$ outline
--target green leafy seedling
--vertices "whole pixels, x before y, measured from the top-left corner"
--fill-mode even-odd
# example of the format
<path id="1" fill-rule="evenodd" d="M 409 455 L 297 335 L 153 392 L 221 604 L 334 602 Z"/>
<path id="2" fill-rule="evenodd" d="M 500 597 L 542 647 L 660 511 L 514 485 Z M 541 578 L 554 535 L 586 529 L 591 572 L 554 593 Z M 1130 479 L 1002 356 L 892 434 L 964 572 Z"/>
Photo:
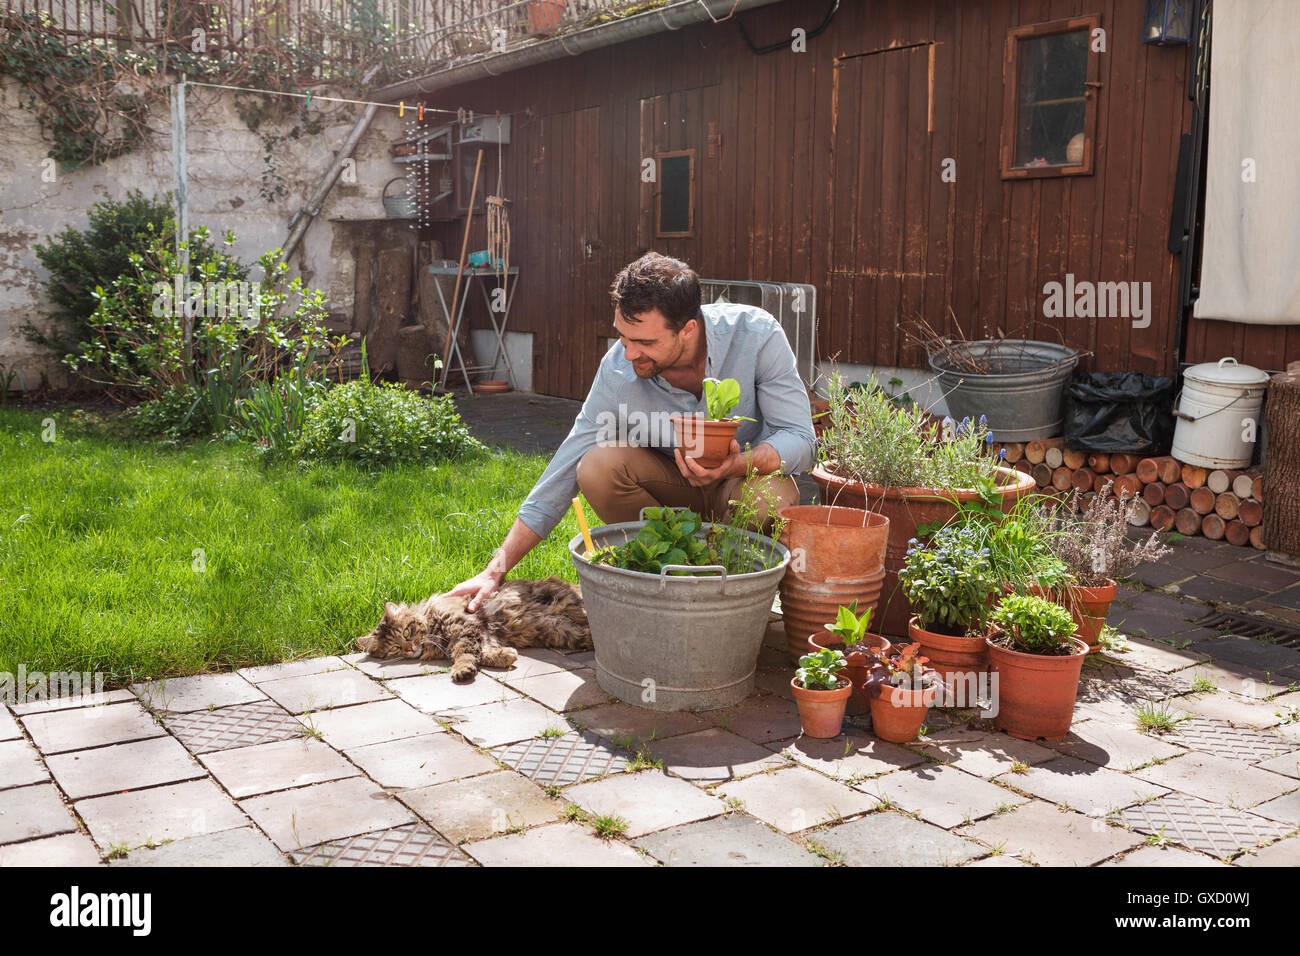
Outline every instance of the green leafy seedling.
<path id="1" fill-rule="evenodd" d="M 707 406 L 709 420 L 722 421 L 726 420 L 739 421 L 754 421 L 754 419 L 730 414 L 740 402 L 740 387 L 738 381 L 730 378 L 721 380 L 706 378 L 703 383 Z"/>

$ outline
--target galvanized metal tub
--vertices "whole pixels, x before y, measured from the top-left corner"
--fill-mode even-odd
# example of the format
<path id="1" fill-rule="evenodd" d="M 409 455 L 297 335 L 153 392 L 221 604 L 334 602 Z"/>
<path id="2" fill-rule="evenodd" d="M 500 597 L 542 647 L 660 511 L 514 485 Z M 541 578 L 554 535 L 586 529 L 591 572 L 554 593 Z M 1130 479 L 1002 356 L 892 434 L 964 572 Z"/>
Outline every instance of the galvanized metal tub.
<path id="1" fill-rule="evenodd" d="M 568 543 L 571 557 L 578 574 L 594 645 L 597 683 L 604 691 L 629 704 L 656 711 L 706 711 L 731 706 L 745 699 L 753 690 L 755 671 L 777 587 L 791 559 L 786 547 L 753 532 L 743 532 L 779 564 L 764 570 L 704 577 L 645 573 L 594 564 L 584 557 L 585 543 L 579 534 Z M 594 547 L 625 544 L 645 526 L 644 521 L 613 524 L 591 529 Z"/>
<path id="2" fill-rule="evenodd" d="M 942 354 L 931 355 L 929 364 L 938 373 L 951 417 L 956 419 L 985 417 L 996 441 L 1017 442 L 1060 435 L 1063 424 L 1062 400 L 1064 389 L 1078 361 L 1078 352 L 1063 346 L 1039 341 L 1008 339 L 975 341 L 960 346 L 975 360 L 991 369 L 991 374 L 970 373 L 953 368 Z"/>

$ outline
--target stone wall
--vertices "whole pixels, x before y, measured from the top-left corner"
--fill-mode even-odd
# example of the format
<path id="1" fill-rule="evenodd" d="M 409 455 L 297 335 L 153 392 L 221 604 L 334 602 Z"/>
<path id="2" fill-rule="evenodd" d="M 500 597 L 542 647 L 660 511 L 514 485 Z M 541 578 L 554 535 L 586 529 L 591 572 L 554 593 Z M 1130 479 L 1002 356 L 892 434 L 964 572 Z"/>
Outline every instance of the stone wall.
<path id="1" fill-rule="evenodd" d="M 146 195 L 162 195 L 173 189 L 169 112 L 164 104 L 150 113 L 151 137 L 146 145 L 97 167 L 73 171 L 58 170 L 56 182 L 42 181 L 42 161 L 48 152 L 35 116 L 19 106 L 19 85 L 7 77 L 0 82 L 0 225 L 0 364 L 21 371 L 27 388 L 35 388 L 45 376 L 54 387 L 69 383 L 58 357 L 29 343 L 20 330 L 27 318 L 46 328 L 42 313 L 50 307 L 41 284 L 48 274 L 36 258 L 33 246 L 68 226 L 85 229 L 89 206 L 106 196 L 119 200 L 136 187 Z M 264 166 L 261 138 L 247 128 L 234 109 L 230 92 L 191 88 L 187 91 L 190 227 L 206 225 L 215 236 L 232 229 L 239 239 L 234 253 L 249 264 L 267 250 L 284 244 L 289 220 L 318 183 L 353 126 L 355 113 L 335 112 L 321 135 L 304 135 L 283 145 L 277 165 L 289 194 L 270 203 L 259 194 Z M 353 258 L 335 244 L 330 218 L 376 218 L 384 215 L 380 196 L 385 183 L 403 171 L 388 158 L 387 145 L 401 138 L 402 124 L 393 110 L 381 110 L 355 150 L 356 184 L 337 182 L 292 259 L 292 269 L 311 285 L 328 292 L 331 312 L 340 318 L 352 314 Z"/>

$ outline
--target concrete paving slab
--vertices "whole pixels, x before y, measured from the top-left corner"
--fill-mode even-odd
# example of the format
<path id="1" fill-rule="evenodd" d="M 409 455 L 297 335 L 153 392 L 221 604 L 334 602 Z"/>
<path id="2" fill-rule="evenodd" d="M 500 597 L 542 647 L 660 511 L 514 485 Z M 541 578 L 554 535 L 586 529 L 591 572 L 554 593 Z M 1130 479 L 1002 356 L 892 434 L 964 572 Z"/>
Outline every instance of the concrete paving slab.
<path id="1" fill-rule="evenodd" d="M 17 843 L 0 846 L 0 867 L 88 867 L 103 865 L 100 856 L 91 839 L 79 831 Z"/>
<path id="2" fill-rule="evenodd" d="M 0 791 L 0 845 L 78 830 L 75 819 L 65 806 L 56 788 L 47 782 L 28 786 Z"/>
<path id="3" fill-rule="evenodd" d="M 444 733 L 415 737 L 409 737 L 349 750 L 345 754 L 382 787 L 403 790 L 421 788 L 448 781 L 496 771 L 500 768 L 496 761 L 450 735 Z"/>
<path id="4" fill-rule="evenodd" d="M 1064 756 L 1039 764 L 1022 773 L 1009 773 L 998 777 L 997 781 L 1044 800 L 1095 817 L 1105 817 L 1127 806 L 1168 793 L 1168 788 L 1073 757 Z"/>
<path id="5" fill-rule="evenodd" d="M 257 745 L 280 740 L 301 738 L 304 726 L 275 702 L 268 699 L 254 703 L 185 714 L 162 716 L 163 724 L 192 752 L 197 754 Z M 328 712 L 318 712 L 311 717 L 318 721 Z"/>
<path id="6" fill-rule="evenodd" d="M 136 700 L 134 695 L 126 689 L 96 692 L 30 701 L 15 704 L 11 706 L 12 713 L 17 716 L 26 716 L 36 714 L 43 714 L 72 709 L 90 707 L 99 707 L 110 704 Z"/>
<path id="7" fill-rule="evenodd" d="M 332 671 L 350 669 L 349 665 L 338 656 L 324 656 L 276 664 L 248 667 L 235 671 L 238 675 L 255 684 L 267 681 L 319 674 Z"/>
<path id="8" fill-rule="evenodd" d="M 717 816 L 727 809 L 721 801 L 689 783 L 654 771 L 645 771 L 638 773 L 625 773 L 574 786 L 565 791 L 565 800 L 581 807 L 594 816 L 616 816 L 626 821 L 628 825 L 623 835 L 632 838 L 682 824 Z"/>
<path id="9" fill-rule="evenodd" d="M 885 801 L 938 826 L 948 829 L 997 813 L 999 809 L 1024 803 L 1028 799 L 1013 792 L 950 766 L 929 764 L 893 773 L 857 784 L 858 788 L 878 801 Z"/>
<path id="10" fill-rule="evenodd" d="M 560 670 L 528 676 L 511 672 L 501 675 L 502 682 L 553 710 L 560 711 L 570 711 L 611 702 L 610 696 L 596 684 L 595 671 L 589 668 L 569 670 Z"/>
<path id="11" fill-rule="evenodd" d="M 410 810 L 363 776 L 346 779 L 245 799 L 239 805 L 283 851 L 302 849 L 326 842 L 415 822 Z"/>
<path id="12" fill-rule="evenodd" d="M 386 686 L 409 704 L 426 713 L 443 713 L 450 710 L 515 699 L 521 695 L 481 672 L 472 681 L 464 684 L 456 684 L 449 674 L 439 674 L 423 677 L 402 678 L 388 681 Z"/>
<path id="13" fill-rule="evenodd" d="M 551 822 L 560 818 L 561 803 L 546 796 L 538 786 L 514 771 L 502 771 L 401 793 L 400 798 L 437 831 L 455 843 L 483 839 L 518 828 Z"/>
<path id="14" fill-rule="evenodd" d="M 957 831 L 962 835 L 993 847 L 1001 847 L 1004 853 L 1015 855 L 1025 862 L 1049 866 L 1090 866 L 1141 844 L 1144 838 L 1121 828 L 1110 826 L 1101 820 L 1073 812 L 1065 812 L 1049 803 L 1034 801 L 1010 811 L 973 824 Z"/>
<path id="15" fill-rule="evenodd" d="M 329 711 L 320 711 L 297 718 L 303 725 L 316 731 L 324 742 L 339 750 L 348 750 L 407 737 L 422 736 L 444 732 L 444 728 L 430 715 L 421 712 L 402 700 L 391 698 Z"/>
<path id="16" fill-rule="evenodd" d="M 265 694 L 294 715 L 325 710 L 378 700 L 386 700 L 391 697 L 384 685 L 348 667 L 349 669 L 261 682 L 258 686 Z"/>
<path id="17" fill-rule="evenodd" d="M 246 826 L 248 821 L 231 800 L 210 778 L 83 800 L 74 805 L 99 847 L 108 848 L 122 845 L 131 848 L 151 842 L 157 843 Z"/>
<path id="18" fill-rule="evenodd" d="M 847 782 L 878 776 L 895 770 L 927 763 L 926 758 L 907 748 L 883 741 L 869 734 L 855 731 L 833 738 L 823 739 L 803 737 L 791 742 L 769 744 L 770 749 L 777 750 L 781 755 L 836 779 Z"/>
<path id="19" fill-rule="evenodd" d="M 1221 861 L 1200 853 L 1196 853 L 1179 847 L 1167 846 L 1141 846 L 1119 859 L 1101 863 L 1102 867 L 1144 868 L 1171 867 L 1175 868 L 1196 867 L 1222 868 L 1225 864 Z"/>
<path id="20" fill-rule="evenodd" d="M 288 860 L 266 837 L 249 826 L 214 833 L 190 837 L 152 848 L 144 847 L 133 850 L 126 856 L 109 861 L 111 866 L 128 868 L 175 867 L 256 867 L 260 868 L 289 866 Z"/>
<path id="21" fill-rule="evenodd" d="M 70 751 L 111 744 L 164 736 L 166 731 L 139 703 L 129 702 L 97 707 L 80 708 L 35 714 L 22 718 L 22 723 L 44 756 Z"/>
<path id="22" fill-rule="evenodd" d="M 1300 836 L 1292 836 L 1237 858 L 1234 862 L 1239 866 L 1284 867 L 1293 868 L 1300 867 Z"/>
<path id="23" fill-rule="evenodd" d="M 1295 787 L 1294 779 L 1247 765 L 1243 762 L 1201 753 L 1192 752 L 1183 756 L 1134 772 L 1136 776 L 1155 784 L 1177 790 L 1219 804 L 1244 809 L 1281 795 Z"/>
<path id="24" fill-rule="evenodd" d="M 1164 760 L 1185 753 L 1184 748 L 1173 745 L 1174 735 L 1157 736 L 1141 733 L 1135 729 L 1097 721 L 1087 721 L 1073 726 L 1065 739 L 1048 744 L 1057 751 L 1112 770 L 1127 771 L 1150 764 L 1153 760 Z"/>
<path id="25" fill-rule="evenodd" d="M 26 740 L 18 739 L 0 742 L 0 789 L 24 786 L 48 780 L 50 776 L 37 751 Z"/>
<path id="26" fill-rule="evenodd" d="M 1152 835 L 1224 859 L 1284 837 L 1293 828 L 1250 812 L 1213 803 L 1182 793 L 1174 792 L 1156 800 L 1129 808 L 1116 818 L 1138 834 Z"/>
<path id="27" fill-rule="evenodd" d="M 22 733 L 16 721 L 7 705 L 0 704 L 0 741 L 14 740 L 22 738 Z"/>
<path id="28" fill-rule="evenodd" d="M 568 733 L 572 728 L 565 718 L 534 701 L 515 696 L 504 702 L 490 703 L 444 712 L 444 717 L 452 722 L 452 728 L 472 743 L 479 746 L 492 747 L 529 739 L 550 732 Z"/>
<path id="29" fill-rule="evenodd" d="M 682 825 L 648 835 L 635 841 L 636 845 L 668 866 L 695 866 L 718 867 L 741 866 L 794 867 L 816 867 L 824 864 L 821 858 L 744 813 L 730 813 L 724 816 Z"/>
<path id="30" fill-rule="evenodd" d="M 833 823 L 874 809 L 877 803 L 875 798 L 838 782 L 832 781 L 802 766 L 798 766 L 724 783 L 715 791 L 723 800 L 785 833 L 794 833 L 825 823 Z"/>
<path id="31" fill-rule="evenodd" d="M 790 766 L 789 761 L 755 743 L 721 728 L 712 728 L 647 743 L 647 748 L 652 756 L 662 760 L 667 771 L 673 775 L 705 785 L 736 779 L 769 769 Z"/>
<path id="32" fill-rule="evenodd" d="M 148 708 L 157 712 L 186 713 L 264 700 L 266 695 L 236 673 L 220 673 L 174 678 L 132 685 L 131 689 Z"/>
<path id="33" fill-rule="evenodd" d="M 329 842 L 301 851 L 294 851 L 291 855 L 298 865 L 340 867 L 410 866 L 421 867 L 456 867 L 473 866 L 474 862 L 465 854 L 429 828 L 420 824 L 410 824 L 404 826 Z"/>
<path id="34" fill-rule="evenodd" d="M 619 702 L 590 707 L 568 715 L 567 720 L 573 726 L 612 740 L 619 738 L 634 746 L 639 742 L 648 742 L 703 729 L 709 726 L 702 716 L 688 712 L 659 712 Z"/>
<path id="35" fill-rule="evenodd" d="M 621 866 L 646 866 L 654 865 L 626 843 L 599 839 L 584 827 L 569 823 L 534 828 L 526 832 L 499 837 L 465 845 L 463 849 L 482 864 L 489 866 L 571 866 L 594 867 Z"/>
<path id="36" fill-rule="evenodd" d="M 868 867 L 933 866 L 954 866 L 989 853 L 986 848 L 940 828 L 895 811 L 882 811 L 823 831 L 814 837 L 820 844 L 841 854 L 846 865 Z"/>
<path id="37" fill-rule="evenodd" d="M 774 741 L 791 739 L 802 735 L 802 728 L 796 705 L 792 700 L 771 695 L 752 695 L 738 705 L 718 711 L 709 712 L 706 716 L 717 725 L 731 732 L 760 744 L 767 744 Z"/>
<path id="38" fill-rule="evenodd" d="M 74 800 L 205 777 L 206 772 L 176 739 L 170 736 L 60 754 L 46 757 L 49 770 L 69 799 Z"/>
<path id="39" fill-rule="evenodd" d="M 360 771 L 331 747 L 314 739 L 299 738 L 200 755 L 200 759 L 211 774 L 236 799 L 359 775 Z"/>
<path id="40" fill-rule="evenodd" d="M 973 739 L 949 740 L 926 740 L 920 750 L 922 754 L 940 763 L 947 763 L 967 773 L 987 779 L 1009 772 L 1017 763 L 1028 765 L 1043 763 L 1057 756 L 1056 752 L 1039 744 L 1014 738 L 1002 733 L 992 733 Z"/>

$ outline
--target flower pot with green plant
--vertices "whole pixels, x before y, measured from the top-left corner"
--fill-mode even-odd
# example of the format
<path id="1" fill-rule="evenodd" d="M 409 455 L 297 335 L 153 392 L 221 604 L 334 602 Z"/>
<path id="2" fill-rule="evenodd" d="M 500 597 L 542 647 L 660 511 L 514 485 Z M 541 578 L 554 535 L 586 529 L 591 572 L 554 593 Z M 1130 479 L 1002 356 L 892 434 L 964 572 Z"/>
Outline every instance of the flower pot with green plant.
<path id="1" fill-rule="evenodd" d="M 863 687 L 874 665 L 867 650 L 871 648 L 886 652 L 892 644 L 881 635 L 868 632 L 873 610 L 869 607 L 860 615 L 856 614 L 857 602 L 853 601 L 847 607 L 841 606 L 837 609 L 837 618 L 834 623 L 825 624 L 823 632 L 814 632 L 806 637 L 808 649 L 812 652 L 828 649 L 842 652 L 846 660 L 845 674 L 854 688 L 848 707 L 849 714 L 867 713 L 869 704 Z"/>
<path id="2" fill-rule="evenodd" d="M 1120 499 L 1110 495 L 1111 483 L 1107 483 L 1085 507 L 1074 493 L 1065 503 L 1050 509 L 1048 544 L 1053 555 L 1069 570 L 1072 580 L 1059 585 L 1049 581 L 1041 582 L 1047 594 L 1069 608 L 1078 626 L 1079 635 L 1094 653 L 1101 649 L 1100 636 L 1109 608 L 1117 593 L 1117 580 L 1131 573 L 1139 564 L 1160 559 L 1170 551 L 1155 532 L 1142 542 L 1133 542 L 1127 536 L 1137 509 L 1136 499 Z"/>
<path id="3" fill-rule="evenodd" d="M 694 459 L 703 468 L 712 469 L 718 467 L 728 458 L 730 447 L 741 422 L 754 419 L 731 414 L 740 401 L 740 384 L 734 379 L 721 380 L 706 378 L 702 384 L 707 407 L 707 417 L 703 418 L 697 414 L 692 416 L 673 416 L 672 420 L 677 440 L 686 457 Z"/>
<path id="4" fill-rule="evenodd" d="M 978 674 L 988 670 L 988 657 L 984 639 L 990 607 L 990 600 L 998 588 L 987 550 L 970 528 L 947 526 L 939 528 L 925 544 L 913 539 L 899 577 L 900 583 L 914 613 L 908 624 L 909 634 L 945 681 L 952 681 L 955 675 Z"/>
<path id="5" fill-rule="evenodd" d="M 581 533 L 569 541 L 570 555 L 578 574 L 594 644 L 596 681 L 605 691 L 632 705 L 655 710 L 710 710 L 737 704 L 752 692 L 757 664 L 778 582 L 789 563 L 789 552 L 780 544 L 754 530 L 769 511 L 763 484 L 747 481 L 730 511 L 727 525 L 706 523 L 688 509 L 646 508 L 640 521 L 591 528 L 591 553 Z"/>
<path id="6" fill-rule="evenodd" d="M 1087 644 L 1075 637 L 1076 625 L 1069 609 L 1037 595 L 1008 595 L 1002 599 L 991 618 L 1000 631 L 987 638 L 990 666 L 997 679 L 997 713 L 994 718 L 995 726 L 1015 737 L 1028 740 L 1061 740 L 1069 733 L 1083 660 L 1087 653 Z"/>
<path id="7" fill-rule="evenodd" d="M 889 637 L 906 635 L 909 612 L 906 597 L 898 592 L 898 577 L 910 540 L 917 537 L 917 525 L 943 523 L 954 514 L 958 503 L 989 497 L 1005 510 L 1036 487 L 1032 477 L 1001 466 L 1001 459 L 990 454 L 991 436 L 983 421 L 937 421 L 917 405 L 894 399 L 872 379 L 863 388 L 849 387 L 835 374 L 828 383 L 829 425 L 819 444 L 819 463 L 812 472 L 824 503 L 879 512 L 889 518 L 889 535 L 884 567 L 885 573 L 877 616 L 877 630 Z M 985 491 L 977 487 L 981 478 L 988 480 Z"/>
<path id="8" fill-rule="evenodd" d="M 846 663 L 843 654 L 837 650 L 825 649 L 800 657 L 799 668 L 791 681 L 791 690 L 796 702 L 804 736 L 818 738 L 829 738 L 837 736 L 841 730 L 852 687 L 847 677 L 842 676 Z"/>
<path id="9" fill-rule="evenodd" d="M 925 666 L 927 660 L 919 644 L 915 643 L 885 650 L 870 649 L 875 664 L 864 686 L 872 717 L 872 725 L 874 734 L 887 742 L 904 743 L 914 740 L 929 710 L 945 687 L 942 680 L 934 670 Z"/>

